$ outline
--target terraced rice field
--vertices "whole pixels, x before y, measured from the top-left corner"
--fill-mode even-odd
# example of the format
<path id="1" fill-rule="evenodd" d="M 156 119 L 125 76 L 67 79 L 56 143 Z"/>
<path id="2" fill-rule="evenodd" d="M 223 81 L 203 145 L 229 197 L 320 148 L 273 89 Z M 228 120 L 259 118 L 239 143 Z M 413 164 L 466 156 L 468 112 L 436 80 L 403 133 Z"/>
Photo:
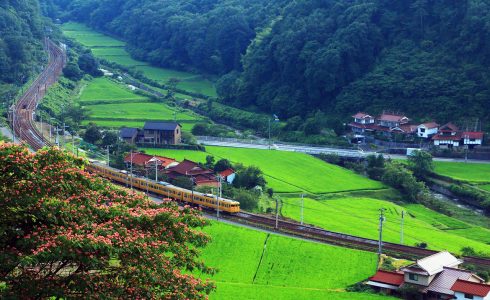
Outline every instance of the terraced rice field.
<path id="1" fill-rule="evenodd" d="M 452 162 L 434 162 L 435 168 L 435 172 L 441 175 L 453 178 L 453 179 L 475 183 L 490 183 L 490 164 L 474 163 Z"/>
<path id="2" fill-rule="evenodd" d="M 324 245 L 272 235 L 261 232 L 220 223 L 213 222 L 211 226 L 204 229 L 212 236 L 212 242 L 203 250 L 202 257 L 206 264 L 218 269 L 218 273 L 211 278 L 217 283 L 217 291 L 211 294 L 210 299 L 369 299 L 394 299 L 379 295 L 364 293 L 349 293 L 344 291 L 346 287 L 366 279 L 375 272 L 376 260 L 376 254 Z"/>
<path id="3" fill-rule="evenodd" d="M 225 158 L 235 163 L 241 163 L 245 165 L 252 165 L 259 166 L 264 174 L 269 186 L 273 188 L 275 192 L 288 193 L 296 193 L 305 192 L 316 194 L 361 190 L 372 190 L 385 188 L 382 184 L 378 182 L 370 180 L 351 171 L 334 165 L 328 164 L 311 156 L 302 153 L 252 149 L 219 147 L 208 146 L 206 149 L 207 153 L 194 151 L 180 151 L 161 149 L 144 149 L 147 153 L 156 154 L 172 157 L 179 160 L 186 158 L 196 161 L 205 162 L 206 155 L 212 155 L 217 160 Z"/>
<path id="4" fill-rule="evenodd" d="M 129 53 L 125 49 L 126 43 L 122 41 L 95 31 L 81 23 L 70 22 L 62 25 L 62 29 L 65 35 L 76 40 L 83 45 L 91 49 L 94 55 L 99 58 L 122 65 L 126 67 L 141 71 L 146 77 L 165 85 L 172 77 L 178 80 L 177 88 L 194 93 L 197 93 L 212 97 L 216 97 L 216 91 L 213 82 L 201 75 L 164 68 L 150 66 L 147 62 L 140 61 L 133 59 Z"/>
<path id="5" fill-rule="evenodd" d="M 124 85 L 107 78 L 95 78 L 87 84 L 80 94 L 79 101 L 88 112 L 89 118 L 83 122 L 85 124 L 93 122 L 102 127 L 116 128 L 125 127 L 142 127 L 145 121 L 150 120 L 176 120 L 181 123 L 184 131 L 190 131 L 196 122 L 202 119 L 201 117 L 190 111 L 177 108 L 173 108 L 163 103 L 158 103 L 152 102 L 146 97 L 135 93 Z"/>
<path id="6" fill-rule="evenodd" d="M 404 244 L 413 246 L 422 242 L 427 243 L 429 248 L 437 250 L 448 250 L 459 254 L 462 248 L 467 246 L 490 255 L 490 247 L 489 242 L 490 230 L 463 222 L 428 209 L 421 205 L 408 205 L 402 207 L 391 202 L 376 199 L 348 197 L 344 198 L 335 198 L 324 200 L 304 199 L 304 223 L 312 224 L 333 231 L 374 239 L 378 239 L 379 209 L 385 208 L 384 241 L 401 243 L 401 216 L 402 210 L 406 211 L 404 222 Z M 282 210 L 282 215 L 300 221 L 301 198 L 283 198 L 284 204 Z"/>

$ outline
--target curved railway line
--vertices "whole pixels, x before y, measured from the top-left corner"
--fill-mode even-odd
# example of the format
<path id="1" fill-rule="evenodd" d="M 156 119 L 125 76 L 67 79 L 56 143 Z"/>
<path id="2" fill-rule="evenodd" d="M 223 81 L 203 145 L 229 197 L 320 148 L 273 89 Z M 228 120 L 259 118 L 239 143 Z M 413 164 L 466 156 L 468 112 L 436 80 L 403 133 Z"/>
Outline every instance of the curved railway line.
<path id="1" fill-rule="evenodd" d="M 48 64 L 32 84 L 11 109 L 9 114 L 9 118 L 12 129 L 17 139 L 30 146 L 31 149 L 35 151 L 47 145 L 51 147 L 51 144 L 37 129 L 34 122 L 34 114 L 39 100 L 43 98 L 48 88 L 55 83 L 60 75 L 65 64 L 66 58 L 64 51 L 49 39 L 45 39 L 45 47 L 49 54 Z"/>
<path id="2" fill-rule="evenodd" d="M 66 61 L 66 57 L 64 51 L 50 40 L 46 40 L 46 48 L 49 53 L 49 61 L 48 65 L 31 86 L 14 106 L 10 116 L 10 121 L 15 131 L 16 136 L 24 143 L 30 146 L 35 151 L 45 146 L 51 146 L 51 144 L 37 129 L 34 123 L 34 114 L 39 101 L 45 94 L 49 86 L 56 82 L 61 73 Z M 277 229 L 275 219 L 266 216 L 243 212 L 234 214 L 222 215 L 223 218 L 236 222 L 283 233 L 299 237 L 324 243 L 376 252 L 378 248 L 378 241 L 370 239 L 344 234 L 285 220 L 279 220 Z M 383 252 L 394 256 L 411 259 L 427 256 L 436 253 L 436 251 L 409 246 L 385 242 L 383 244 Z M 464 262 L 490 268 L 490 259 L 475 257 L 464 257 Z"/>

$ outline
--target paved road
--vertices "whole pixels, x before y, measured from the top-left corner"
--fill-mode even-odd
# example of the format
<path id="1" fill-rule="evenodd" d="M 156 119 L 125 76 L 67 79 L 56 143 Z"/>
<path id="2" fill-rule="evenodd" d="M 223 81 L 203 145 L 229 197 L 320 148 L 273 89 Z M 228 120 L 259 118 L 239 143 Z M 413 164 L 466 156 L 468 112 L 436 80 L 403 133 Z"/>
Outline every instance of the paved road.
<path id="1" fill-rule="evenodd" d="M 311 154 L 336 154 L 340 156 L 347 157 L 361 158 L 367 155 L 361 151 L 346 149 L 338 149 L 334 148 L 322 147 L 303 146 L 283 144 L 276 143 L 276 144 L 271 145 L 271 150 L 287 151 L 292 152 L 301 152 Z M 219 146 L 228 147 L 240 148 L 263 149 L 269 149 L 269 145 L 234 142 L 217 141 L 205 140 L 199 140 L 198 138 L 198 143 L 205 145 Z"/>
<path id="2" fill-rule="evenodd" d="M 271 150 L 299 152 L 310 154 L 336 154 L 342 157 L 359 158 L 363 158 L 369 155 L 379 153 L 373 152 L 367 152 L 348 149 L 341 149 L 325 147 L 300 146 L 296 145 L 280 144 L 272 144 Z M 236 142 L 216 141 L 207 139 L 205 140 L 198 139 L 198 143 L 205 145 L 238 148 L 263 149 L 269 149 L 268 145 Z M 434 158 L 434 161 L 453 162 L 465 162 L 465 159 L 445 158 Z M 389 154 L 383 154 L 384 158 L 399 159 L 405 160 L 408 156 Z M 490 161 L 482 160 L 467 160 L 468 163 L 485 163 L 490 164 Z"/>

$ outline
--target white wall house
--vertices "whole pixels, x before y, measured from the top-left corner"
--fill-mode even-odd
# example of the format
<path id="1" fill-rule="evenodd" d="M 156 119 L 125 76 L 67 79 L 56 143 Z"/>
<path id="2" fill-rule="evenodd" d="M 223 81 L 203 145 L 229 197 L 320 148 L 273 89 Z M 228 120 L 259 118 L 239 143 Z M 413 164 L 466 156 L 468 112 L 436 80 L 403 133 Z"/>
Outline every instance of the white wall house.
<path id="1" fill-rule="evenodd" d="M 442 136 L 438 136 L 438 137 L 433 139 L 435 147 L 436 146 L 438 146 L 442 148 L 446 148 L 459 147 L 460 145 L 461 138 L 459 137 L 454 137 L 448 136 L 446 137 Z"/>
<path id="2" fill-rule="evenodd" d="M 473 146 L 482 145 L 483 143 L 484 132 L 463 132 L 462 136 L 463 142 L 464 145 Z"/>
<path id="3" fill-rule="evenodd" d="M 488 295 L 485 297 L 478 296 L 470 294 L 459 292 L 455 292 L 454 296 L 456 297 L 453 299 L 460 300 L 470 300 L 468 299 L 477 300 L 490 300 L 490 298 Z"/>
<path id="4" fill-rule="evenodd" d="M 352 117 L 354 118 L 354 122 L 360 124 L 374 124 L 375 122 L 375 118 L 367 114 L 360 112 L 353 116 Z"/>
<path id="5" fill-rule="evenodd" d="M 438 133 L 439 126 L 438 124 L 434 122 L 429 122 L 431 123 L 426 123 L 420 124 L 417 128 L 417 136 L 423 138 L 429 138 L 433 136 Z"/>
<path id="6" fill-rule="evenodd" d="M 460 300 L 466 300 L 470 299 L 477 300 L 490 300 L 490 285 L 458 279 L 451 288 L 452 292 L 453 290 L 455 299 Z"/>

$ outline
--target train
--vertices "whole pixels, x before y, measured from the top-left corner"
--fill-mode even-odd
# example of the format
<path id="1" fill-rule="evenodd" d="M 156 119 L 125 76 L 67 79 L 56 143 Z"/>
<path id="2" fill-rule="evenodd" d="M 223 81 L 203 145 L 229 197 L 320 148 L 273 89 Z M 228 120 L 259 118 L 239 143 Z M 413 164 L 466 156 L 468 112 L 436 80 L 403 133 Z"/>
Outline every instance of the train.
<path id="1" fill-rule="evenodd" d="M 168 198 L 195 206 L 228 213 L 233 214 L 240 212 L 240 203 L 236 201 L 224 198 L 221 198 L 211 194 L 206 194 L 178 187 L 166 182 L 159 182 L 143 177 L 132 175 L 125 171 L 110 167 L 104 164 L 92 160 L 85 168 L 89 172 L 97 174 L 102 177 L 126 186 L 131 186 L 134 188 L 144 191 L 148 191 L 161 196 L 164 198 Z"/>

